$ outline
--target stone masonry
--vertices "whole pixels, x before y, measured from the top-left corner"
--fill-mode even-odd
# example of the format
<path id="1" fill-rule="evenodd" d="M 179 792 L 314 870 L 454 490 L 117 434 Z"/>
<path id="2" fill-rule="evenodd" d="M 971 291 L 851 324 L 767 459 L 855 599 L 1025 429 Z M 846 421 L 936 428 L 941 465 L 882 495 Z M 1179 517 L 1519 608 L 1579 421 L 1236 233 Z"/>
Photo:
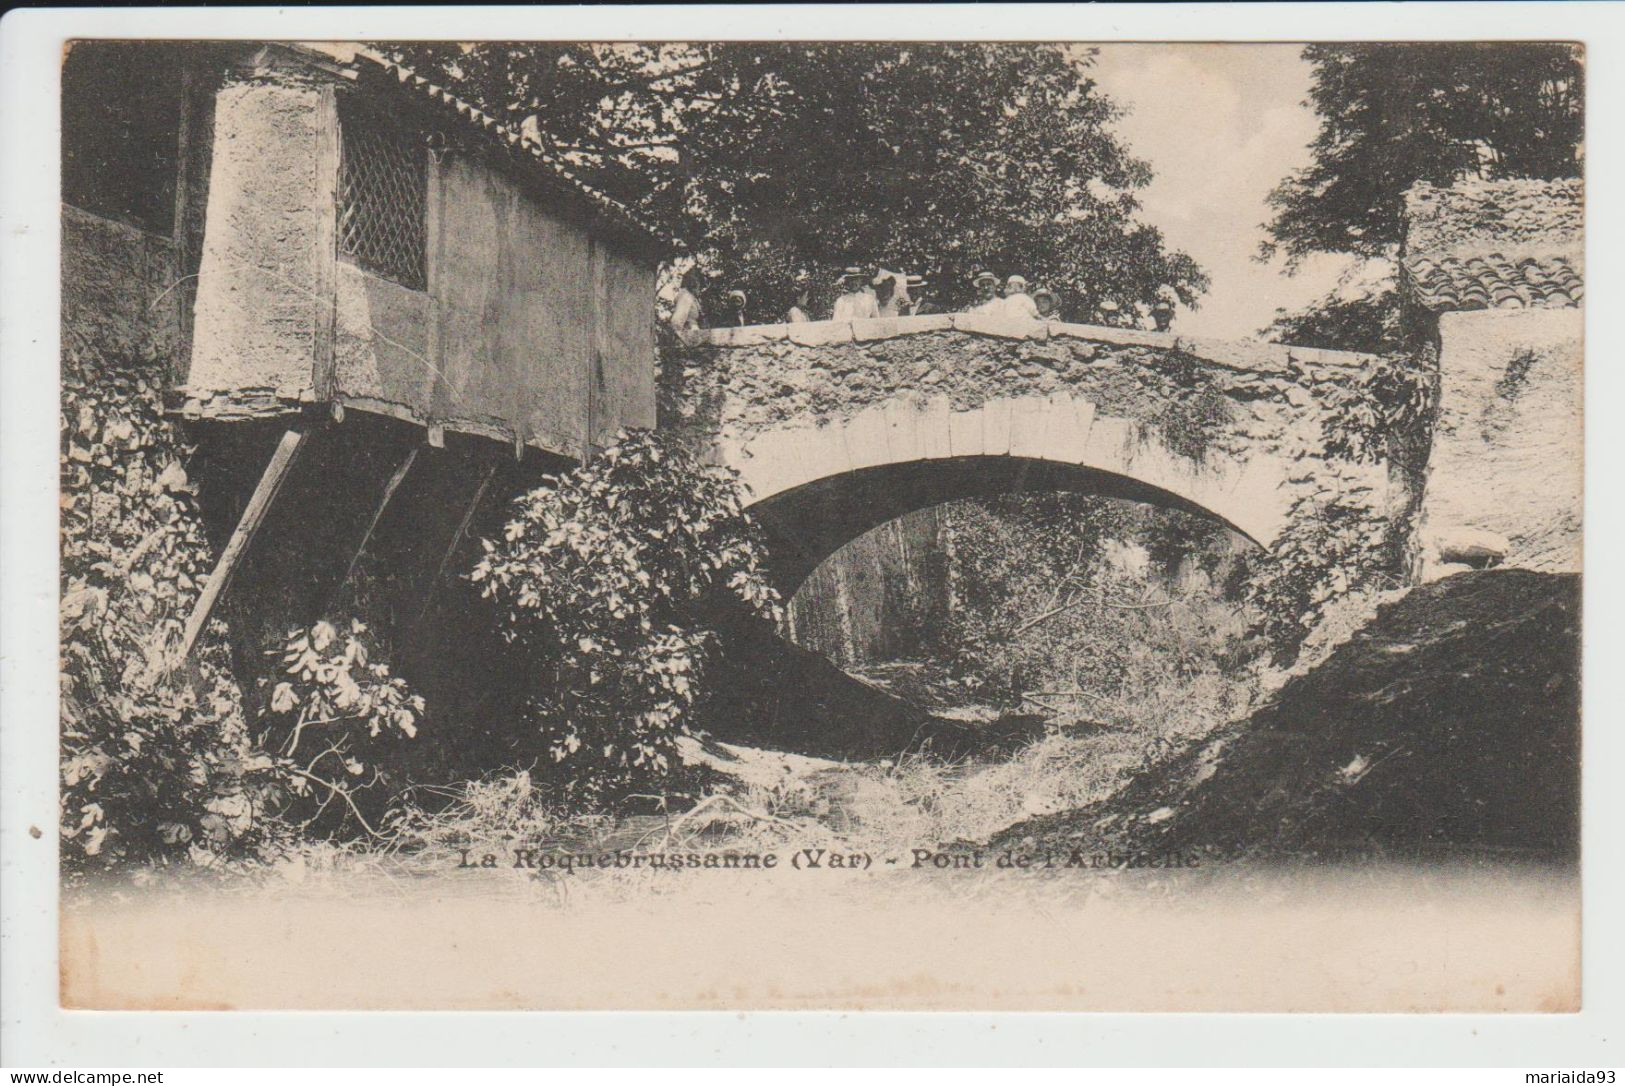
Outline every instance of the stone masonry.
<path id="1" fill-rule="evenodd" d="M 1328 459 L 1321 450 L 1318 383 L 1350 380 L 1371 362 L 1367 356 L 1246 341 L 1229 342 L 1082 325 L 1002 320 L 973 315 L 934 316 L 712 330 L 699 343 L 667 350 L 662 387 L 662 424 L 684 432 L 716 461 L 736 468 L 786 559 L 785 585 L 796 584 L 823 558 L 867 528 L 938 501 L 1036 486 L 1128 497 L 1211 514 L 1263 546 L 1274 542 L 1300 496 L 1339 497 L 1389 513 L 1404 507 L 1385 467 Z"/>

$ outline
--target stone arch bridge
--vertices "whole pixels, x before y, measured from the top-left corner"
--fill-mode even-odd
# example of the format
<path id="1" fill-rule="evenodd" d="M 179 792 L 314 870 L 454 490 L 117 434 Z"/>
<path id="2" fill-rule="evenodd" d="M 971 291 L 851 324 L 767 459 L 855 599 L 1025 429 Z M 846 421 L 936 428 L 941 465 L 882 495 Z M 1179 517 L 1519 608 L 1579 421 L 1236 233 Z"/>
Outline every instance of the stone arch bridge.
<path id="1" fill-rule="evenodd" d="M 1264 547 L 1275 543 L 1299 499 L 1337 497 L 1388 516 L 1403 510 L 1411 495 L 1403 480 L 1385 464 L 1358 464 L 1326 455 L 1319 385 L 1356 380 L 1373 356 L 1245 341 L 1206 340 L 1153 332 L 960 314 L 714 329 L 665 352 L 659 417 L 714 461 L 737 469 L 771 541 L 779 587 L 791 593 L 823 560 L 861 533 L 906 513 L 945 501 L 1024 490 L 1070 490 L 1132 499 L 1209 515 Z"/>

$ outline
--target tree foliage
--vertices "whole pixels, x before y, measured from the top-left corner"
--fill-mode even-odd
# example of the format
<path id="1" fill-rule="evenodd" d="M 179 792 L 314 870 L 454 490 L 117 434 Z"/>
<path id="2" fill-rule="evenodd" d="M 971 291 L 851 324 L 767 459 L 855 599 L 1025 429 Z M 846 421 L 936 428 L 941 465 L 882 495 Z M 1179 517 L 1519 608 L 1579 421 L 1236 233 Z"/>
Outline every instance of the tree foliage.
<path id="1" fill-rule="evenodd" d="M 636 207 L 691 249 L 707 274 L 706 299 L 712 313 L 727 289 L 744 288 L 751 320 L 777 319 L 787 305 L 796 269 L 810 269 L 824 294 L 813 307 L 828 309 L 835 270 L 868 260 L 930 276 L 935 298 L 952 306 L 969 295 L 968 274 L 976 264 L 1025 274 L 1058 290 L 1064 313 L 1087 314 L 1107 299 L 1130 311 L 1166 285 L 1192 306 L 1207 280 L 1187 254 L 1166 250 L 1160 232 L 1138 221 L 1136 192 L 1151 180 L 1148 166 L 1130 155 L 1108 128 L 1119 109 L 1088 77 L 1089 52 L 1053 45 L 866 43 L 742 43 L 631 45 L 490 43 L 472 46 L 416 43 L 396 46 L 414 64 L 537 136 L 549 153 L 598 187 Z"/>
<path id="2" fill-rule="evenodd" d="M 1579 176 L 1583 128 L 1583 73 L 1580 49 L 1564 43 L 1433 43 L 1325 43 L 1306 47 L 1303 57 L 1314 66 L 1310 102 L 1321 118 L 1309 166 L 1287 178 L 1268 198 L 1274 212 L 1261 255 L 1283 251 L 1294 262 L 1313 252 L 1347 253 L 1367 258 L 1389 254 L 1403 236 L 1403 193 L 1420 180 L 1446 186 L 1464 177 L 1546 179 Z"/>
<path id="3" fill-rule="evenodd" d="M 1260 330 L 1259 335 L 1273 342 L 1308 347 L 1379 354 L 1409 350 L 1411 345 L 1404 320 L 1403 308 L 1398 290 L 1390 286 L 1371 290 L 1353 297 L 1346 297 L 1334 292 L 1303 309 L 1291 312 L 1279 310 L 1270 325 Z"/>
<path id="4" fill-rule="evenodd" d="M 1197 605 L 1172 602 L 1166 588 L 1181 560 L 1192 555 L 1208 574 L 1220 573 L 1226 529 L 1207 518 L 1113 499 L 1065 493 L 1017 494 L 988 502 L 960 501 L 944 512 L 951 534 L 951 574 L 955 592 L 945 639 L 956 669 L 983 696 L 1014 705 L 1023 692 L 1046 689 L 1082 690 L 1101 699 L 1116 697 L 1154 676 L 1171 681 L 1189 678 L 1225 651 L 1236 609 L 1214 593 Z"/>
<path id="5" fill-rule="evenodd" d="M 530 685 L 526 711 L 540 753 L 569 775 L 562 792 L 579 804 L 603 803 L 666 780 L 679 767 L 676 740 L 689 732 L 708 661 L 727 629 L 780 616 L 778 597 L 764 575 L 762 543 L 743 510 L 734 473 L 702 464 L 666 435 L 633 431 L 584 466 L 519 497 L 500 539 L 488 541 L 470 577 L 496 606 L 498 628 L 520 652 Z"/>

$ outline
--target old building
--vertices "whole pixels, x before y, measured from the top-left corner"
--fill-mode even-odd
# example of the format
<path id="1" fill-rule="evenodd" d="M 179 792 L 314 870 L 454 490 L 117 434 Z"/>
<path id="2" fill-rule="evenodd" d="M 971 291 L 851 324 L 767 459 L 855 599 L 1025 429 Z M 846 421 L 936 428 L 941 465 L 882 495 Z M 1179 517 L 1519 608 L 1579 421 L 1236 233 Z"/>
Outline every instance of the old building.
<path id="1" fill-rule="evenodd" d="M 408 641 L 484 519 L 499 515 L 504 498 L 611 441 L 622 428 L 654 425 L 654 278 L 667 244 L 632 212 L 581 182 L 530 139 L 383 54 L 359 47 L 91 41 L 74 43 L 64 62 L 63 299 L 64 345 L 154 367 L 200 448 L 194 470 L 223 558 L 188 631 L 187 646 L 234 581 L 260 605 L 232 616 L 247 642 L 347 601 L 369 612 L 394 636 Z M 367 581 L 366 600 L 353 601 L 358 577 Z"/>
<path id="2" fill-rule="evenodd" d="M 1419 525 L 1425 576 L 1430 579 L 1467 567 L 1502 564 L 1547 571 L 1581 570 L 1583 463 L 1575 453 L 1583 428 L 1583 207 L 1580 181 L 1463 182 L 1445 189 L 1419 184 L 1408 195 L 1402 280 L 1438 351 L 1439 402 Z"/>

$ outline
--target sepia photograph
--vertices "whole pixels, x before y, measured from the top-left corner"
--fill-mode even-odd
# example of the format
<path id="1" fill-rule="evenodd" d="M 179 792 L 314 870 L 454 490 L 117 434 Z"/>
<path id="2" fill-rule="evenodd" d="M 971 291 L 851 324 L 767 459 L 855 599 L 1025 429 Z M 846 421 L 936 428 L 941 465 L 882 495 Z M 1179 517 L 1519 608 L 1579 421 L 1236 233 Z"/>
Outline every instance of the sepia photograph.
<path id="1" fill-rule="evenodd" d="M 60 50 L 59 821 L 27 832 L 57 850 L 59 1003 L 67 1011 L 1001 1011 L 1573 1014 L 1582 1008 L 1580 836 L 1588 47 L 1570 40 L 1055 41 L 72 38 Z"/>

